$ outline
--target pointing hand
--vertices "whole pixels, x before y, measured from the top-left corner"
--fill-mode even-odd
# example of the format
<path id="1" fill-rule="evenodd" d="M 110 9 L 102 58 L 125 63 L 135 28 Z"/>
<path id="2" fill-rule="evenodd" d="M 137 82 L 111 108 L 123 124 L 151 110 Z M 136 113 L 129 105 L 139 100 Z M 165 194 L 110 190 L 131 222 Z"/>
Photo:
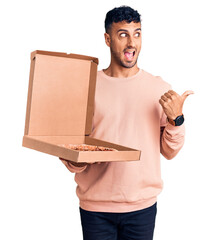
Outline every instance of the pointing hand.
<path id="1" fill-rule="evenodd" d="M 181 95 L 177 94 L 175 91 L 171 90 L 170 90 L 163 95 L 162 95 L 159 101 L 164 111 L 168 118 L 173 120 L 178 116 L 182 115 L 183 106 L 184 102 L 186 99 L 190 94 L 194 94 L 194 92 L 190 90 L 186 91 Z"/>

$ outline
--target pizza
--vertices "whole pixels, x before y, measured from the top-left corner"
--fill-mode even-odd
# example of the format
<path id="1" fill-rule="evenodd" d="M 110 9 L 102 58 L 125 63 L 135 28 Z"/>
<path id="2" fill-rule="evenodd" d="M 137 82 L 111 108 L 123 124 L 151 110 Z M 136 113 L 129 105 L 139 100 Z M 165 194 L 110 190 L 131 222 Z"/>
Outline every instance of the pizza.
<path id="1" fill-rule="evenodd" d="M 107 147 L 99 146 L 84 144 L 61 144 L 63 145 L 59 145 L 73 150 L 80 151 L 119 151 L 117 150 L 116 149 Z"/>

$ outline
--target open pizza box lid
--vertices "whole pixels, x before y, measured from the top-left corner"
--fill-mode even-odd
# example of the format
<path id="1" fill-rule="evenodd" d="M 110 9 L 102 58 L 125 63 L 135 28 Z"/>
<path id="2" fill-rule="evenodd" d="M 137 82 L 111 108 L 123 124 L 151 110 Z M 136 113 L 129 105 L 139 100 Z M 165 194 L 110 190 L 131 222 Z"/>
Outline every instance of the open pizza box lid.
<path id="1" fill-rule="evenodd" d="M 69 160 L 76 162 L 93 162 L 116 161 L 131 161 L 140 159 L 140 151 L 116 144 L 89 137 L 92 129 L 93 116 L 94 112 L 94 101 L 97 73 L 98 59 L 93 57 L 82 55 L 61 53 L 57 52 L 39 51 L 38 50 L 31 53 L 31 60 L 28 95 L 25 126 L 25 132 L 23 138 L 23 146 L 29 148 Z M 69 144 L 86 144 L 114 148 L 119 151 L 79 151 L 70 149 L 66 146 Z"/>

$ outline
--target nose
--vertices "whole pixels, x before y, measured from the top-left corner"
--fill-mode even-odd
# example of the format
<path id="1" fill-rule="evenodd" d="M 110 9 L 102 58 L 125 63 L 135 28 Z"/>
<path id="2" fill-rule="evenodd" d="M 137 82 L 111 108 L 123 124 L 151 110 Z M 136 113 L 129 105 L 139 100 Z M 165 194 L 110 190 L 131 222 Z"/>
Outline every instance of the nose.
<path id="1" fill-rule="evenodd" d="M 129 36 L 128 39 L 128 47 L 134 48 L 135 46 L 135 42 L 133 38 L 134 37 Z"/>

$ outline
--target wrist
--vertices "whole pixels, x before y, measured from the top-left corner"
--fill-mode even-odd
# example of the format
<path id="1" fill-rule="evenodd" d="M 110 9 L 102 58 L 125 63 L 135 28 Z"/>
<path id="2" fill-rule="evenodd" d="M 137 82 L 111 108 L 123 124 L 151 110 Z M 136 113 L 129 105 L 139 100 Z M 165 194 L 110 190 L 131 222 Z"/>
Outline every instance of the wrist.
<path id="1" fill-rule="evenodd" d="M 180 115 L 179 115 L 174 119 L 172 119 L 167 117 L 167 121 L 172 125 L 175 126 L 179 126 L 183 124 L 184 120 L 184 115 L 182 114 Z"/>

